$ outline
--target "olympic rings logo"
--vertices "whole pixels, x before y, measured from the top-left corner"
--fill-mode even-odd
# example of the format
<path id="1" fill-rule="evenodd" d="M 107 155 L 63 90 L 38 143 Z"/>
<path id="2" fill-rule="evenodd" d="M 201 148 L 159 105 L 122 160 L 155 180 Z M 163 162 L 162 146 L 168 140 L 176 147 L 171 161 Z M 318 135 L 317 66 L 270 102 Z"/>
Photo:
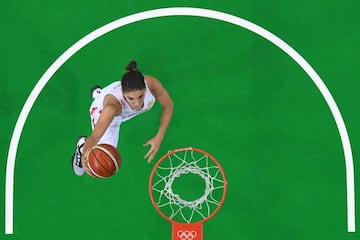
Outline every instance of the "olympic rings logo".
<path id="1" fill-rule="evenodd" d="M 186 230 L 184 231 L 180 230 L 177 232 L 177 236 L 182 240 L 192 240 L 197 236 L 197 232 L 193 230 L 193 231 Z"/>

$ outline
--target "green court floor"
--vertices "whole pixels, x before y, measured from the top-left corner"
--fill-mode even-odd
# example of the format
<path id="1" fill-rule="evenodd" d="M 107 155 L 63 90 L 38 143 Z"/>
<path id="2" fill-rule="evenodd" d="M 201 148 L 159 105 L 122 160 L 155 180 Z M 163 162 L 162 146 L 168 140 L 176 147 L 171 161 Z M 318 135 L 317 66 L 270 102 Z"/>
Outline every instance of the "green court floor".
<path id="1" fill-rule="evenodd" d="M 91 32 L 117 19 L 143 11 L 168 7 L 197 7 L 226 13 L 249 21 L 273 33 L 292 47 L 306 60 L 321 78 L 334 99 L 344 121 L 351 144 L 355 177 L 355 209 L 359 209 L 358 167 L 360 136 L 360 115 L 357 109 L 359 80 L 358 63 L 360 32 L 358 27 L 360 3 L 352 0 L 312 1 L 251 1 L 247 0 L 211 1 L 146 1 L 142 0 L 128 1 L 14 1 L 1 2 L 1 96 L 0 107 L 1 121 L 0 148 L 1 178 L 0 239 L 13 240 L 69 239 L 104 240 L 114 239 L 135 240 L 171 240 L 171 225 L 156 212 L 149 199 L 148 184 L 150 173 L 156 161 L 169 150 L 192 146 L 209 152 L 219 161 L 227 177 L 227 195 L 223 206 L 213 218 L 204 224 L 204 240 L 226 240 L 235 239 L 252 240 L 275 239 L 280 240 L 359 239 L 359 232 L 348 232 L 346 175 L 344 151 L 338 128 L 328 104 L 311 77 L 284 51 L 259 35 L 240 26 L 206 17 L 190 16 L 169 16 L 139 21 L 114 30 L 91 42 L 66 61 L 50 79 L 37 98 L 25 122 L 18 145 L 15 165 L 12 234 L 5 234 L 5 185 L 6 169 L 11 137 L 24 104 L 35 85 L 56 59 L 76 42 Z M 158 104 L 150 111 L 121 125 L 119 149 L 122 156 L 122 165 L 117 175 L 104 181 L 86 176 L 78 178 L 72 172 L 70 161 L 78 135 L 88 135 L 91 130 L 88 110 L 91 100 L 88 90 L 95 84 L 106 85 L 121 78 L 126 64 L 134 59 L 143 73 L 157 77 L 169 92 L 174 102 L 174 115 L 162 145 L 154 161 L 149 165 L 144 158 L 147 148 L 141 145 L 156 133 L 162 108 Z M 188 191 L 200 184 L 177 186 L 181 190 Z"/>

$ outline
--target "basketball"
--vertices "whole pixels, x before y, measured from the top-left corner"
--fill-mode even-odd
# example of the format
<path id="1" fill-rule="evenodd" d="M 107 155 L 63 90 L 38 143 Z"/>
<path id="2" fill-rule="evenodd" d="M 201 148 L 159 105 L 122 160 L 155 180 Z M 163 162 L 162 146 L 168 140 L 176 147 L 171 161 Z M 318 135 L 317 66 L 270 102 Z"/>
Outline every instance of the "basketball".
<path id="1" fill-rule="evenodd" d="M 120 155 L 118 151 L 114 146 L 107 144 L 100 144 L 95 146 L 88 152 L 88 168 L 92 176 L 99 178 L 107 178 L 112 176 L 116 174 L 121 164 L 121 159 Z"/>

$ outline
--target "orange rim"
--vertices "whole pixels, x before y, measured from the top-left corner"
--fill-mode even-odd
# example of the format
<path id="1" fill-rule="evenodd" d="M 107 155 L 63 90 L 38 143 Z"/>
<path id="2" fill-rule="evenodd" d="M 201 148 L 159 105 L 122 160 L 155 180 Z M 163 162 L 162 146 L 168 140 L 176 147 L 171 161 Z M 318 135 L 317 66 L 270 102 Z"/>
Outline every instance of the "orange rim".
<path id="1" fill-rule="evenodd" d="M 219 210 L 222 206 L 224 202 L 226 196 L 227 186 L 227 182 L 225 174 L 223 169 L 219 163 L 214 156 L 213 156 L 209 153 L 203 150 L 197 148 L 191 147 L 187 147 L 183 148 L 180 148 L 169 151 L 164 155 L 160 158 L 154 166 L 150 175 L 148 188 L 151 201 L 153 205 L 156 210 L 162 217 L 168 221 L 174 223 L 178 222 L 174 220 L 165 215 L 159 208 L 155 202 L 152 190 L 153 177 L 159 165 L 169 156 L 177 152 L 186 151 L 190 150 L 201 153 L 209 157 L 216 165 L 219 169 L 221 173 L 224 183 L 224 185 L 222 197 L 220 202 L 216 209 L 206 218 L 197 222 L 192 222 L 195 223 L 203 223 L 207 221 L 213 217 Z"/>

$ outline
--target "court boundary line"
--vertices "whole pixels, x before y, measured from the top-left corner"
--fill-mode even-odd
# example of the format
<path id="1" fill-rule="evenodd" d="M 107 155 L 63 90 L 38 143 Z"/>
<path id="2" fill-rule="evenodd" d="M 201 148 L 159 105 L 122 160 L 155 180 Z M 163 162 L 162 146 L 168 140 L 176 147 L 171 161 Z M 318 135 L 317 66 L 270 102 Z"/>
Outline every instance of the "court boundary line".
<path id="1" fill-rule="evenodd" d="M 144 11 L 126 16 L 113 21 L 91 32 L 79 40 L 58 57 L 54 63 L 49 67 L 39 80 L 31 92 L 24 105 L 20 113 L 15 126 L 10 143 L 8 154 L 6 167 L 5 190 L 5 234 L 13 234 L 13 209 L 14 187 L 14 178 L 15 162 L 18 145 L 23 128 L 29 113 L 38 96 L 46 84 L 59 68 L 78 51 L 89 43 L 101 36 L 126 25 L 144 20 L 155 18 L 171 16 L 192 16 L 208 18 L 222 21 L 239 26 L 257 34 L 277 46 L 293 59 L 308 75 L 313 81 L 324 98 L 335 120 L 341 139 L 345 159 L 346 179 L 347 205 L 347 222 L 348 232 L 355 232 L 355 195 L 354 176 L 353 157 L 349 138 L 345 124 L 339 109 L 334 99 L 325 84 L 316 72 L 304 58 L 285 42 L 275 35 L 267 30 L 249 21 L 236 16 L 215 10 L 191 7 L 169 7 Z"/>

